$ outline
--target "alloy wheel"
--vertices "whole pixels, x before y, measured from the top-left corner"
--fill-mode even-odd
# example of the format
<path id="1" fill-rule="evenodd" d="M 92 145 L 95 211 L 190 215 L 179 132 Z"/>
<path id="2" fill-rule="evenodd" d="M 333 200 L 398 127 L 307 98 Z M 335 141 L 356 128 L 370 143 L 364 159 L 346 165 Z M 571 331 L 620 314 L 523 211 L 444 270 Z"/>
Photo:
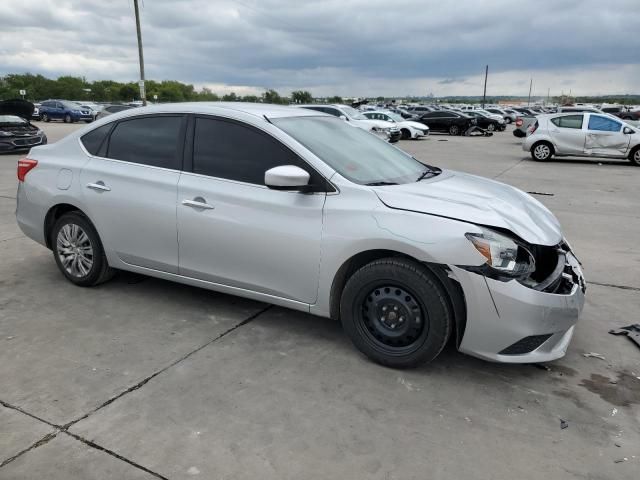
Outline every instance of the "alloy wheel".
<path id="1" fill-rule="evenodd" d="M 493 132 L 495 129 L 495 125 L 492 123 L 488 125 L 487 130 Z"/>
<path id="2" fill-rule="evenodd" d="M 56 251 L 63 268 L 71 275 L 77 278 L 85 277 L 90 273 L 93 266 L 94 260 L 93 248 L 89 236 L 78 224 L 68 223 L 61 228 L 57 236 L 56 243 Z"/>
<path id="3" fill-rule="evenodd" d="M 549 146 L 545 144 L 540 144 L 535 147 L 534 151 L 534 155 L 536 159 L 541 160 L 545 160 L 551 155 L 551 151 Z"/>

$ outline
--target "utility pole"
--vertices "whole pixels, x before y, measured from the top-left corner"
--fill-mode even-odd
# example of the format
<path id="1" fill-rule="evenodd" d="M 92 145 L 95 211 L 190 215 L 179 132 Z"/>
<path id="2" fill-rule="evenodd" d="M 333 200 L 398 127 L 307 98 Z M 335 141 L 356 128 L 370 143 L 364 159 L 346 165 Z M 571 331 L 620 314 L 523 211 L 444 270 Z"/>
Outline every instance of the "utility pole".
<path id="1" fill-rule="evenodd" d="M 138 51 L 139 55 L 140 77 L 139 85 L 140 91 L 140 96 L 144 107 L 147 105 L 146 99 L 145 88 L 145 83 L 144 64 L 143 51 L 141 31 L 138 4 L 138 0 L 133 0 L 134 4 L 135 17 L 137 33 Z"/>
<path id="2" fill-rule="evenodd" d="M 483 110 L 485 108 L 486 96 L 487 81 L 488 73 L 488 65 L 486 65 L 485 73 L 484 88 L 483 97 L 482 106 Z"/>
<path id="3" fill-rule="evenodd" d="M 547 104 L 551 103 L 550 102 L 550 88 L 548 88 L 547 100 Z"/>
<path id="4" fill-rule="evenodd" d="M 531 95 L 532 89 L 532 77 L 530 81 L 530 86 L 528 98 L 528 102 L 527 106 L 530 106 Z"/>

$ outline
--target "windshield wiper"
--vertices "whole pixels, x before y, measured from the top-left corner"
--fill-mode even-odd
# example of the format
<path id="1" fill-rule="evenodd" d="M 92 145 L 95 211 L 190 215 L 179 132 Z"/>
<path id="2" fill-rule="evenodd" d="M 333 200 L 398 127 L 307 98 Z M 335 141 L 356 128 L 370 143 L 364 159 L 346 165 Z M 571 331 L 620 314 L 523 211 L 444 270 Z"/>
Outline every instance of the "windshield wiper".
<path id="1" fill-rule="evenodd" d="M 399 185 L 395 182 L 381 181 L 376 181 L 374 182 L 367 183 L 364 185 L 369 186 L 380 186 L 395 185 Z"/>
<path id="2" fill-rule="evenodd" d="M 441 173 L 441 169 L 438 168 L 428 167 L 427 168 L 417 179 L 416 182 L 418 182 L 426 178 L 430 178 L 438 175 Z"/>

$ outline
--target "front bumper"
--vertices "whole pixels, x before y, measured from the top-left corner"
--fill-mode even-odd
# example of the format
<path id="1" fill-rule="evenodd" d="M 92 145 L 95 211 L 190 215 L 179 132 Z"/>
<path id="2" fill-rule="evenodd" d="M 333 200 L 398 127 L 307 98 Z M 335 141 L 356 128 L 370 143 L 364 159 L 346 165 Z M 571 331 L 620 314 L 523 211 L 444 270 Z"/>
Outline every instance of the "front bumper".
<path id="1" fill-rule="evenodd" d="M 551 361 L 564 356 L 585 301 L 584 278 L 578 262 L 573 258 L 567 262 L 567 268 L 572 269 L 577 280 L 566 295 L 534 290 L 514 280 L 506 282 L 490 279 L 480 274 L 450 265 L 452 275 L 460 284 L 465 296 L 467 311 L 467 322 L 459 347 L 460 351 L 486 360 L 509 363 L 533 363 Z"/>
<path id="2" fill-rule="evenodd" d="M 42 145 L 47 143 L 47 139 L 46 135 L 42 134 L 40 135 L 23 135 L 11 137 L 0 137 L 0 152 L 27 150 L 35 146 Z"/>

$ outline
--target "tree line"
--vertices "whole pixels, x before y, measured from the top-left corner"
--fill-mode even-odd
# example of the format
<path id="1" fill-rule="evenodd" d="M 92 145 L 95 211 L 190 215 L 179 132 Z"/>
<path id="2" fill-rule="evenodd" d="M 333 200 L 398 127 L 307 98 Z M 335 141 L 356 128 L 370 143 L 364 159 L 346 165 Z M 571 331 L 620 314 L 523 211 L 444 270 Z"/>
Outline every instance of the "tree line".
<path id="1" fill-rule="evenodd" d="M 9 74 L 0 78 L 0 100 L 20 98 L 20 90 L 26 90 L 25 99 L 36 102 L 51 98 L 103 102 L 131 102 L 141 99 L 137 82 L 119 82 L 111 80 L 88 81 L 85 77 L 63 76 L 53 80 L 38 74 L 25 73 L 27 74 Z M 157 81 L 153 80 L 145 80 L 146 98 L 153 102 L 156 95 L 159 102 L 208 101 L 231 101 L 260 102 L 278 104 L 303 103 L 314 103 L 314 98 L 310 92 L 302 90 L 293 91 L 289 97 L 283 96 L 273 89 L 268 89 L 261 95 L 238 95 L 232 92 L 220 96 L 206 87 L 198 90 L 192 85 L 172 80 Z M 326 100 L 335 103 L 342 103 L 342 97 L 332 97 Z"/>

